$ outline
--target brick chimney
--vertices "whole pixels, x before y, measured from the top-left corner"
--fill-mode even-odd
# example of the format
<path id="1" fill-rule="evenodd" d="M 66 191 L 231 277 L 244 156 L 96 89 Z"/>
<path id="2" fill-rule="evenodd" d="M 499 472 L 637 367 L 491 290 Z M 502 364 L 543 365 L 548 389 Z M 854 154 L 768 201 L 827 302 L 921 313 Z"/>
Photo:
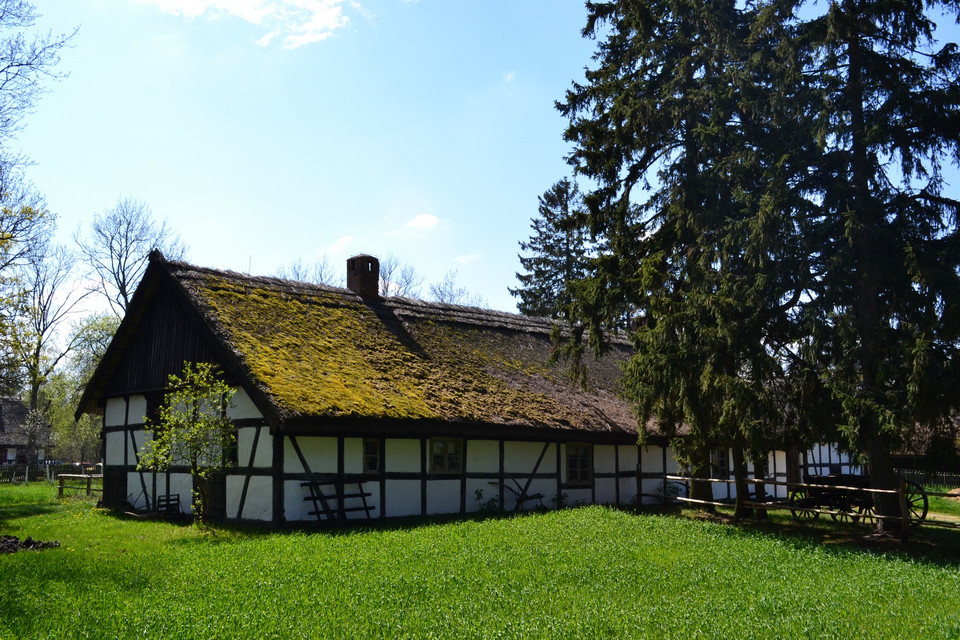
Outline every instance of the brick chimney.
<path id="1" fill-rule="evenodd" d="M 366 300 L 375 300 L 379 298 L 379 262 L 377 258 L 366 254 L 360 254 L 347 259 L 347 288 L 356 293 Z"/>

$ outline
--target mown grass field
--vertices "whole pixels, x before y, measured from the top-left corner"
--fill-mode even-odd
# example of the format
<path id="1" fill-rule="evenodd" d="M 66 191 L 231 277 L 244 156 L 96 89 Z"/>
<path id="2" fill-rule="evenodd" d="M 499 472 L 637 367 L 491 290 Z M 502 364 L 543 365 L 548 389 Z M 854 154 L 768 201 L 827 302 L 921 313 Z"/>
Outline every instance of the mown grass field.
<path id="1" fill-rule="evenodd" d="M 960 561 L 950 549 L 958 540 L 954 532 L 940 532 L 909 547 L 914 554 L 863 549 L 848 541 L 866 532 L 822 522 L 800 535 L 786 524 L 749 529 L 670 516 L 636 515 L 597 506 L 514 518 L 434 524 L 368 531 L 274 533 L 220 529 L 206 534 L 191 526 L 116 517 L 83 500 L 57 501 L 50 486 L 0 487 L 0 534 L 61 541 L 61 548 L 0 555 L 0 638 L 400 638 L 960 638 Z"/>

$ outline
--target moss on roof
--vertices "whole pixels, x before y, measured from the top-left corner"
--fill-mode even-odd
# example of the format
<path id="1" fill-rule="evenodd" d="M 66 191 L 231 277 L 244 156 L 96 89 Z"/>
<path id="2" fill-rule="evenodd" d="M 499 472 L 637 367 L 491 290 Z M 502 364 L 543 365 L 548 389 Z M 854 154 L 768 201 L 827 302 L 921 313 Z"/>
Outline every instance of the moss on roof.
<path id="1" fill-rule="evenodd" d="M 551 348 L 548 325 L 542 321 L 525 324 L 520 316 L 399 299 L 367 304 L 350 291 L 199 269 L 171 262 L 171 273 L 179 280 L 213 328 L 284 417 L 359 417 L 482 422 L 556 428 L 636 432 L 631 411 L 608 390 L 596 388 L 589 392 L 574 387 L 547 361 Z M 617 363 L 608 363 L 598 380 L 610 386 Z"/>

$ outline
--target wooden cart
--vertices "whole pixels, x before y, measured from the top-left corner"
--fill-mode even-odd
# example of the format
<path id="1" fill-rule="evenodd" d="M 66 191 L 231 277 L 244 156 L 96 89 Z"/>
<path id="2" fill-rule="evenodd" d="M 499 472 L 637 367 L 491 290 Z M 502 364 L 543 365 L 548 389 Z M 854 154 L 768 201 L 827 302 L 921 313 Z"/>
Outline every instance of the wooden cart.
<path id="1" fill-rule="evenodd" d="M 875 517 L 873 498 L 868 489 L 870 485 L 870 477 L 865 475 L 835 474 L 826 476 L 809 476 L 805 487 L 797 487 L 789 492 L 789 502 L 793 518 L 818 518 L 822 512 L 827 513 L 835 520 L 842 520 L 872 522 Z M 921 485 L 906 480 L 904 498 L 908 516 L 911 526 L 917 526 L 925 519 L 928 509 L 928 497 Z"/>

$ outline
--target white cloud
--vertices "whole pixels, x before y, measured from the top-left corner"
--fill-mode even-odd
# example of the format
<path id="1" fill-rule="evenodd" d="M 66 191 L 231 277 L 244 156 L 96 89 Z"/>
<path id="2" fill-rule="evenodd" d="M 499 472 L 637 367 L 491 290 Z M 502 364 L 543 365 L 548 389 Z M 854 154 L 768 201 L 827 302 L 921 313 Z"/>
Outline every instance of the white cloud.
<path id="1" fill-rule="evenodd" d="M 504 74 L 504 78 L 505 82 L 510 83 L 512 83 L 516 76 L 517 75 L 515 71 L 511 71 Z"/>
<path id="2" fill-rule="evenodd" d="M 456 257 L 455 261 L 461 264 L 468 264 L 476 261 L 480 257 L 479 253 L 472 254 Z"/>
<path id="3" fill-rule="evenodd" d="M 328 253 L 340 253 L 345 251 L 348 245 L 353 243 L 356 239 L 352 236 L 345 236 L 336 240 L 328 249 Z"/>
<path id="4" fill-rule="evenodd" d="M 405 224 L 406 228 L 419 229 L 429 229 L 437 225 L 439 221 L 437 217 L 429 214 L 420 214 Z"/>
<path id="5" fill-rule="evenodd" d="M 347 2 L 354 10 L 363 10 L 355 0 L 139 0 L 140 2 L 154 4 L 163 11 L 174 15 L 192 18 L 208 14 L 212 17 L 225 15 L 238 18 L 255 25 L 262 25 L 270 31 L 257 41 L 257 45 L 266 46 L 277 37 L 282 38 L 283 46 L 290 49 L 326 39 L 336 30 L 346 25 L 350 19 L 343 13 L 343 5 Z"/>

